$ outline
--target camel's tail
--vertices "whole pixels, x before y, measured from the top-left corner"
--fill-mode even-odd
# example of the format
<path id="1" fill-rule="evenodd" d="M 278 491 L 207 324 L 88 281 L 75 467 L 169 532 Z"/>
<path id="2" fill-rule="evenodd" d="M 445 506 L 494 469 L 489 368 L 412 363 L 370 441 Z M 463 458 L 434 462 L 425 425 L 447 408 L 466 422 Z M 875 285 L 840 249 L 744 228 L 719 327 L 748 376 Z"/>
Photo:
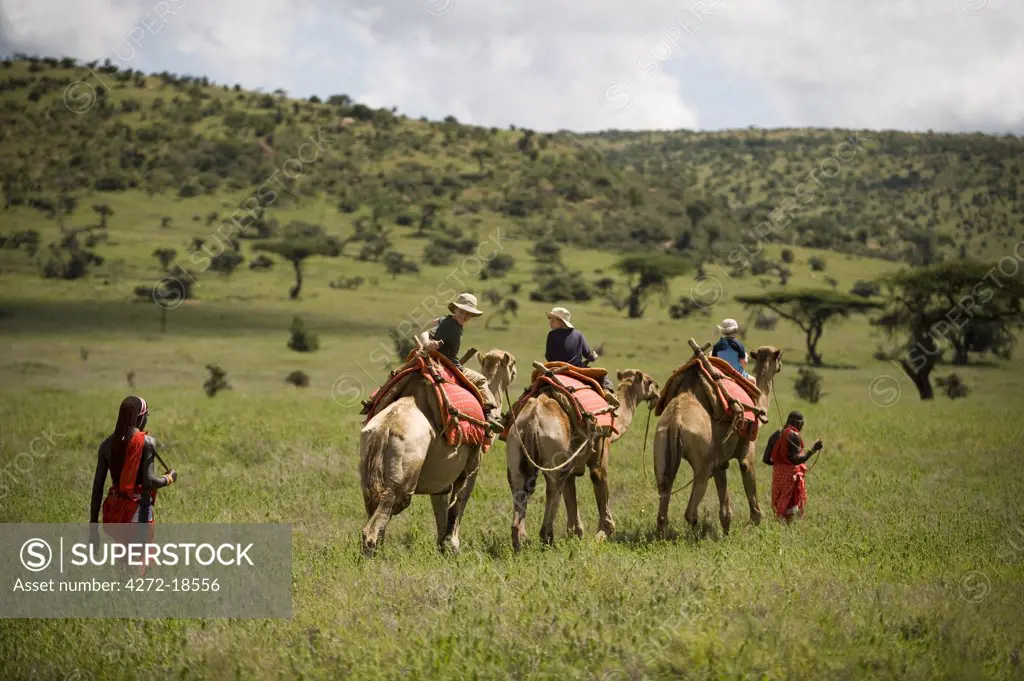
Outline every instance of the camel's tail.
<path id="1" fill-rule="evenodd" d="M 656 482 L 659 487 L 665 484 L 670 484 L 678 473 L 679 469 L 684 461 L 689 461 L 687 454 L 685 431 L 678 423 L 672 423 L 661 433 L 655 435 L 656 439 L 661 441 L 655 445 L 652 455 L 654 460 L 654 466 Z M 663 459 L 662 464 L 663 468 L 659 473 L 659 449 Z M 675 473 L 668 473 L 675 470 Z"/>
<path id="2" fill-rule="evenodd" d="M 361 483 L 364 495 L 370 505 L 374 507 L 379 503 L 385 491 L 384 472 L 384 456 L 391 434 L 391 429 L 383 422 L 377 428 L 363 431 L 361 438 L 361 452 L 360 471 Z"/>
<path id="3" fill-rule="evenodd" d="M 685 433 L 684 429 L 677 425 L 674 429 L 673 433 L 675 445 L 673 466 L 681 467 L 684 461 L 689 462 L 691 466 L 693 465 L 691 460 L 688 456 Z"/>

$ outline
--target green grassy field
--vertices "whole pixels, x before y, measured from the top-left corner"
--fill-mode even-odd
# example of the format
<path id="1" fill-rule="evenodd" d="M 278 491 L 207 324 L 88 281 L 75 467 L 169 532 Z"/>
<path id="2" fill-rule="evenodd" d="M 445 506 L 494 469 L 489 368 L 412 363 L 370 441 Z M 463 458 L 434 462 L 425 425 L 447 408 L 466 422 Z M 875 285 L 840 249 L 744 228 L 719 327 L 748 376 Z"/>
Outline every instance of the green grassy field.
<path id="1" fill-rule="evenodd" d="M 1021 678 L 1024 590 L 1024 474 L 1020 466 L 1023 360 L 955 368 L 973 390 L 966 400 L 921 402 L 895 365 L 871 359 L 880 338 L 859 318 L 828 328 L 820 346 L 826 363 L 823 401 L 812 405 L 795 397 L 792 382 L 804 354 L 801 332 L 782 321 L 773 332 L 751 330 L 746 345 L 772 344 L 785 350 L 776 403 L 782 411 L 801 409 L 807 417 L 806 439 L 823 438 L 827 447 L 808 478 L 810 503 L 806 519 L 787 528 L 769 520 L 751 527 L 736 466 L 728 471 L 734 510 L 733 533 L 721 537 L 714 490 L 707 492 L 697 539 L 684 527 L 685 492 L 672 503 L 673 541 L 653 539 L 656 504 L 649 451 L 642 453 L 646 412 L 612 451 L 610 471 L 615 533 L 608 543 L 595 544 L 596 509 L 587 477 L 578 484 L 586 531 L 583 541 L 566 539 L 562 509 L 551 550 L 538 545 L 541 504 L 536 495 L 528 513 L 529 543 L 518 557 L 510 549 L 511 506 L 501 442 L 486 457 L 463 523 L 461 556 L 437 555 L 429 500 L 420 497 L 390 525 L 384 547 L 374 560 L 361 559 L 357 539 L 365 518 L 358 482 L 358 406 L 338 397 L 339 379 L 368 393 L 387 375 L 388 328 L 405 319 L 441 314 L 446 300 L 431 304 L 443 282 L 479 293 L 485 286 L 457 265 L 391 280 L 378 265 L 345 258 L 310 260 L 302 299 L 289 301 L 290 267 L 199 278 L 198 301 L 170 311 L 165 334 L 153 305 L 129 301 L 132 288 L 162 277 L 152 249 L 184 246 L 197 229 L 188 216 L 230 205 L 232 197 L 193 199 L 186 211 L 174 200 L 125 193 L 112 199 L 111 243 L 100 247 L 109 264 L 81 281 L 42 280 L 22 252 L 0 251 L 0 419 L 2 468 L 43 431 L 57 432 L 55 448 L 8 475 L 1 522 L 86 522 L 96 446 L 113 428 L 119 402 L 126 394 L 139 393 L 151 404 L 150 430 L 181 478 L 158 499 L 158 522 L 261 522 L 293 524 L 293 618 L 286 620 L 0 620 L 0 677 L 5 679 L 138 678 L 213 679 L 557 678 L 562 679 L 905 679 Z M 710 340 L 721 317 L 747 318 L 731 296 L 760 290 L 756 276 L 735 281 L 709 267 L 721 299 L 708 316 L 675 321 L 654 304 L 641 321 L 597 303 L 567 305 L 592 344 L 606 343 L 602 364 L 611 370 L 639 367 L 661 382 L 689 356 L 686 339 Z M 524 297 L 509 330 L 485 329 L 481 319 L 467 329 L 465 347 L 509 349 L 519 359 L 518 395 L 530 360 L 542 359 L 546 307 Z M 893 264 L 826 253 L 827 271 L 816 275 L 806 266 L 813 251 L 797 248 L 792 286 L 814 285 L 826 274 L 839 280 L 841 290 L 891 270 Z M 320 337 L 320 351 L 301 355 L 285 347 L 292 315 L 299 313 Z M 567 252 L 567 263 L 593 279 L 614 262 L 615 253 Z M 4 213 L 4 228 L 40 228 L 49 241 L 57 230 L 24 207 Z M 207 363 L 222 365 L 233 388 L 208 399 L 201 390 Z M 529 283 L 528 242 L 508 239 L 501 246 L 520 261 L 508 280 Z M 357 291 L 331 290 L 326 283 L 341 274 L 381 278 Z M 770 469 L 758 463 L 759 499 L 769 511 Z M 298 390 L 283 380 L 295 368 L 310 374 L 311 387 Z M 671 297 L 686 296 L 693 280 L 679 278 Z M 314 206 L 295 210 L 299 219 L 316 218 Z M 175 215 L 171 229 L 159 229 L 161 215 Z M 775 407 L 760 446 L 779 420 Z M 410 238 L 398 245 L 413 252 L 422 247 Z M 126 385 L 126 372 L 135 371 L 135 390 Z"/>

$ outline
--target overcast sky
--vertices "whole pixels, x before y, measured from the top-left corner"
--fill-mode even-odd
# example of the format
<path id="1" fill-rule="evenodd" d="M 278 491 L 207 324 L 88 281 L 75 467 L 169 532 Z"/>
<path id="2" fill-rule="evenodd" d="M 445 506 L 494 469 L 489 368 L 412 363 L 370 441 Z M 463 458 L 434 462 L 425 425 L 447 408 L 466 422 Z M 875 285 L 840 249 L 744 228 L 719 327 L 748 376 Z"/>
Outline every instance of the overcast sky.
<path id="1" fill-rule="evenodd" d="M 217 82 L 271 91 L 282 87 L 292 96 L 346 94 L 371 106 L 397 106 L 400 113 L 439 119 L 451 113 L 464 123 L 504 127 L 511 123 L 540 131 L 622 129 L 706 129 L 804 126 L 1024 133 L 1024 0 L 368 0 L 0 0 L 0 52 L 110 60 L 127 68 L 204 75 Z"/>

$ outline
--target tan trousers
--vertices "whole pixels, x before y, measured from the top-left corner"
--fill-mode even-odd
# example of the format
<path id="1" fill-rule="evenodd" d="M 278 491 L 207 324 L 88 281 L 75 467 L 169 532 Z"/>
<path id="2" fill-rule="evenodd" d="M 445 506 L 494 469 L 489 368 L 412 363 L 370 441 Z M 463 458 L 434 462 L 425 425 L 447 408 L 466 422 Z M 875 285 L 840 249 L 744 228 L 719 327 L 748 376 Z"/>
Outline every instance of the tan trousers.
<path id="1" fill-rule="evenodd" d="M 497 404 L 493 395 L 490 390 L 488 382 L 484 375 L 470 368 L 463 366 L 462 371 L 466 378 L 474 384 L 480 392 L 483 399 L 485 411 L 489 408 L 496 409 Z"/>

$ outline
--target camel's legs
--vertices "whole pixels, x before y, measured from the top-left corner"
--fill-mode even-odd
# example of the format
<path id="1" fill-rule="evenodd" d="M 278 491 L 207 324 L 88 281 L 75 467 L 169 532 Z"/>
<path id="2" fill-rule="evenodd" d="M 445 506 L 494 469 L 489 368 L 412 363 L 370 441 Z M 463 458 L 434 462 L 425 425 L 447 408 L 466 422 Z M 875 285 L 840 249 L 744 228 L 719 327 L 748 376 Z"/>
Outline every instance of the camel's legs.
<path id="1" fill-rule="evenodd" d="M 538 470 L 529 464 L 521 454 L 522 445 L 518 438 L 513 435 L 507 439 L 507 475 L 513 502 L 512 541 L 514 550 L 519 553 L 523 541 L 526 536 L 526 515 L 529 499 L 535 489 Z"/>
<path id="2" fill-rule="evenodd" d="M 381 499 L 372 515 L 362 531 L 362 547 L 365 555 L 372 555 L 382 538 L 384 530 L 392 515 L 392 510 L 394 503 L 394 496 L 386 493 Z"/>
<path id="3" fill-rule="evenodd" d="M 701 463 L 693 469 L 694 477 L 689 500 L 685 514 L 685 518 L 690 527 L 695 530 L 697 523 L 699 506 L 705 494 L 710 473 L 709 466 L 705 463 Z M 705 457 L 706 460 L 711 457 Z"/>
<path id="4" fill-rule="evenodd" d="M 714 478 L 720 505 L 719 516 L 723 531 L 723 534 L 728 535 L 732 516 L 731 500 L 729 494 L 727 484 L 727 467 L 721 467 L 714 470 Z"/>
<path id="5" fill-rule="evenodd" d="M 752 443 L 745 458 L 741 460 L 740 465 L 741 475 L 750 510 L 751 523 L 759 526 L 762 516 L 762 512 L 760 508 L 757 493 L 755 473 L 755 445 Z"/>
<path id="6" fill-rule="evenodd" d="M 567 535 L 574 535 L 578 538 L 582 538 L 584 531 L 578 507 L 576 491 L 576 476 L 570 474 L 563 489 L 563 495 L 567 516 Z"/>
<path id="7" fill-rule="evenodd" d="M 655 436 L 654 447 L 654 462 L 655 474 L 659 495 L 659 507 L 657 519 L 657 532 L 659 537 L 665 538 L 668 529 L 669 513 L 673 486 L 681 461 L 682 456 L 674 456 L 668 444 L 668 436 L 662 431 L 658 431 Z"/>
<path id="8" fill-rule="evenodd" d="M 461 520 L 476 481 L 481 452 L 478 447 L 468 458 L 466 472 L 456 481 L 455 486 L 457 492 L 448 503 L 450 506 L 447 517 L 447 529 L 445 541 L 452 552 L 458 553 L 460 548 L 459 532 Z"/>
<path id="9" fill-rule="evenodd" d="M 446 490 L 445 492 L 430 495 L 432 508 L 434 514 L 437 532 L 437 545 L 439 550 L 443 550 L 444 541 L 447 533 L 448 523 L 448 505 L 451 492 Z"/>
<path id="10" fill-rule="evenodd" d="M 610 508 L 609 497 L 609 490 L 607 466 L 609 449 L 607 439 L 602 439 L 599 445 L 600 448 L 597 463 L 590 467 L 590 476 L 593 486 L 599 515 L 598 530 L 595 538 L 601 542 L 614 532 L 615 525 Z"/>
<path id="11" fill-rule="evenodd" d="M 532 488 L 521 487 L 513 490 L 513 506 L 512 539 L 513 547 L 516 552 L 520 552 L 522 543 L 526 536 L 526 516 L 529 499 L 532 493 Z"/>
<path id="12" fill-rule="evenodd" d="M 554 533 L 553 529 L 558 510 L 558 506 L 565 482 L 566 476 L 563 474 L 546 474 L 546 501 L 544 515 L 540 535 L 542 542 L 550 545 L 553 544 Z"/>

